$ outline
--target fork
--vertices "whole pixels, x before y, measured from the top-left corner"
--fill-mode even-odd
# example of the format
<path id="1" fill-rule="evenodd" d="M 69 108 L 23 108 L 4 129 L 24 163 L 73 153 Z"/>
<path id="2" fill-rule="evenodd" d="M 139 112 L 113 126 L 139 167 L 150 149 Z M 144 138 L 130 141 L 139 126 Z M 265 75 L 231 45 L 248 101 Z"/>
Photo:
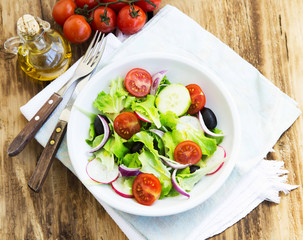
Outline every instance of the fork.
<path id="1" fill-rule="evenodd" d="M 98 31 L 97 30 L 85 54 L 76 69 L 72 77 L 56 92 L 54 92 L 51 96 L 38 111 L 34 116 L 20 132 L 14 139 L 9 146 L 7 151 L 9 156 L 14 156 L 20 153 L 24 149 L 27 144 L 35 135 L 47 119 L 56 108 L 62 100 L 63 96 L 72 84 L 76 81 L 88 75 L 95 69 L 98 64 L 101 55 L 99 51 L 102 45 L 103 40 L 105 35 Z"/>

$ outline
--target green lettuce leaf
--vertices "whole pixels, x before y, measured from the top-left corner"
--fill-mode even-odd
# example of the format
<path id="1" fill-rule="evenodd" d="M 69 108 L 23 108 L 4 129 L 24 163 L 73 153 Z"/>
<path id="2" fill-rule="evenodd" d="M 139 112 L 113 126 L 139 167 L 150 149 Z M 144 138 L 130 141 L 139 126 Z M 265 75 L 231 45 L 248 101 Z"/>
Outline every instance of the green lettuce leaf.
<path id="1" fill-rule="evenodd" d="M 175 130 L 178 123 L 178 118 L 175 113 L 174 113 L 171 111 L 167 111 L 165 114 L 161 113 L 160 116 L 160 121 L 162 125 L 163 126 L 169 128 L 171 130 Z"/>
<path id="2" fill-rule="evenodd" d="M 176 130 L 171 131 L 173 132 L 166 132 L 162 138 L 165 146 L 165 152 L 167 156 L 171 159 L 174 159 L 174 151 L 177 145 L 182 142 L 186 140 L 183 135 L 182 135 L 180 131 Z"/>
<path id="3" fill-rule="evenodd" d="M 132 110 L 135 111 L 136 111 L 144 115 L 148 118 L 159 128 L 161 127 L 161 123 L 159 117 L 160 119 L 159 113 L 157 109 L 154 104 L 155 98 L 155 96 L 151 95 L 147 95 L 145 100 L 143 101 L 139 101 L 133 102 L 132 106 Z"/>
<path id="4" fill-rule="evenodd" d="M 222 142 L 224 138 L 224 136 L 218 137 L 216 137 L 208 135 L 206 136 L 208 137 L 216 140 L 216 144 L 219 145 L 221 142 L 222 144 Z M 213 132 L 217 134 L 223 134 L 223 131 L 219 130 L 221 129 L 215 128 L 211 130 Z"/>
<path id="5" fill-rule="evenodd" d="M 223 158 L 222 160 L 218 161 L 207 161 L 202 164 L 205 166 L 200 166 L 202 167 L 194 172 L 195 173 L 190 173 L 189 168 L 186 168 L 181 171 L 178 171 L 177 176 L 176 174 L 176 179 L 180 186 L 180 187 L 186 191 L 191 191 L 194 186 L 197 182 L 199 182 L 202 177 L 218 168 L 220 165 L 224 160 Z"/>
<path id="6" fill-rule="evenodd" d="M 123 83 L 123 79 L 120 77 L 116 78 L 118 79 L 113 79 L 111 83 L 111 86 L 109 94 L 108 94 L 103 91 L 99 93 L 93 104 L 95 108 L 96 107 L 99 110 L 104 113 L 113 114 L 119 114 L 120 112 L 124 107 L 125 102 L 128 95 L 129 95 L 127 91 L 124 88 Z"/>
<path id="7" fill-rule="evenodd" d="M 122 163 L 126 166 L 130 168 L 134 168 L 141 167 L 142 165 L 139 159 L 139 153 L 135 152 L 137 153 L 129 153 L 124 156 L 122 160 Z"/>
<path id="8" fill-rule="evenodd" d="M 180 132 L 185 140 L 189 140 L 192 141 L 196 143 L 200 146 L 203 155 L 211 156 L 216 150 L 217 148 L 216 140 L 205 136 L 203 131 L 201 131 L 197 130 L 190 125 L 181 121 L 178 121 L 177 128 Z"/>
<path id="9" fill-rule="evenodd" d="M 157 96 L 166 86 L 171 84 L 166 75 L 165 75 L 161 81 L 158 88 L 156 93 L 155 96 Z"/>
<path id="10" fill-rule="evenodd" d="M 160 158 L 156 156 L 152 153 L 148 151 L 144 151 L 139 155 L 139 159 L 142 164 L 141 170 L 139 171 L 146 173 L 150 173 L 156 176 L 159 180 L 161 184 L 161 194 L 160 198 L 162 198 L 166 196 L 170 191 L 172 187 L 171 179 L 171 175 L 168 168 L 164 165 Z"/>
<path id="11" fill-rule="evenodd" d="M 107 150 L 109 152 L 111 152 L 119 159 L 119 163 L 125 155 L 125 154 L 129 152 L 129 149 L 123 144 L 127 141 L 126 140 L 122 138 L 115 132 L 114 131 L 114 136 L 110 137 L 108 141 L 106 143 L 103 148 Z"/>

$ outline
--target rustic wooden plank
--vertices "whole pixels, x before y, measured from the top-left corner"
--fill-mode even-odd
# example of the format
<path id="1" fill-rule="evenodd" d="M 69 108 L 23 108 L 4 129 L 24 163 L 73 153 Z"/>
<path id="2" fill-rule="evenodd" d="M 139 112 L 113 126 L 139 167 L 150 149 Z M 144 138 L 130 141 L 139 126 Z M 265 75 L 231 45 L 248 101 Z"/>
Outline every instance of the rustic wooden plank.
<path id="1" fill-rule="evenodd" d="M 75 176 L 57 160 L 51 168 L 42 190 L 38 195 L 28 189 L 27 184 L 42 150 L 38 143 L 33 141 L 27 146 L 21 154 L 13 158 L 7 157 L 6 150 L 8 145 L 27 122 L 21 114 L 19 108 L 44 87 L 47 83 L 36 82 L 25 76 L 16 63 L 16 59 L 3 52 L 3 44 L 6 39 L 16 35 L 14 24 L 21 15 L 28 13 L 39 16 L 48 21 L 61 32 L 61 27 L 57 26 L 51 18 L 51 9 L 56 0 L 43 1 L 33 0 L 17 1 L 1 0 L 0 5 L 0 44 L 0 70 L 2 74 L 0 92 L 0 142 L 2 150 L 0 154 L 0 227 L 1 239 L 127 239 L 123 233 L 100 205 Z M 254 66 L 284 92 L 298 101 L 302 110 L 303 96 L 303 68 L 302 57 L 303 51 L 302 47 L 303 1 L 291 1 L 259 0 L 255 1 L 241 0 L 190 0 L 186 1 L 178 0 L 162 0 L 161 8 L 167 3 L 175 6 L 195 20 L 203 27 L 229 46 Z M 287 196 L 283 196 L 279 205 L 264 202 L 246 217 L 224 232 L 211 239 L 303 239 L 303 193 L 301 187 Z M 297 122 L 284 134 L 275 146 L 275 152 L 268 155 L 268 159 L 284 159 L 286 168 L 290 171 L 288 183 L 302 185 L 303 180 L 302 151 L 302 132 L 303 124 L 301 116 Z M 72 45 L 73 53 L 73 62 L 86 51 L 87 44 L 82 45 Z"/>

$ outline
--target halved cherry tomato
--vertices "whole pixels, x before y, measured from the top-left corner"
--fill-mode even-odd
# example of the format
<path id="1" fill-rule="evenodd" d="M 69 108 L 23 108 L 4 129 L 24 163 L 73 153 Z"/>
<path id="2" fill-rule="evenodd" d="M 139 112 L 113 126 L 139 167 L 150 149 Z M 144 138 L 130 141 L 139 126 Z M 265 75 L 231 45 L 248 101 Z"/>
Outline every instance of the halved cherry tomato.
<path id="1" fill-rule="evenodd" d="M 93 11 L 93 19 L 91 23 L 91 26 L 94 31 L 98 30 L 104 33 L 108 33 L 113 31 L 116 27 L 116 13 L 109 7 L 106 8 L 106 17 L 104 17 L 105 7 L 101 6 L 102 7 L 99 7 Z"/>
<path id="2" fill-rule="evenodd" d="M 189 114 L 195 114 L 199 112 L 205 105 L 206 100 L 205 95 L 202 90 L 198 85 L 194 84 L 191 84 L 186 86 L 190 94 L 191 100 L 191 104 L 187 112 Z"/>
<path id="3" fill-rule="evenodd" d="M 88 7 L 88 9 L 92 9 L 94 7 L 98 5 L 98 4 L 97 0 L 75 0 L 75 2 L 77 6 L 77 7 L 82 8 L 84 8 L 85 5 L 89 6 Z"/>
<path id="4" fill-rule="evenodd" d="M 69 41 L 73 43 L 82 43 L 86 41 L 90 37 L 91 33 L 91 28 L 89 24 L 87 23 L 85 18 L 81 15 L 71 15 L 65 22 L 63 27 L 63 31 L 65 38 Z"/>
<path id="5" fill-rule="evenodd" d="M 135 4 L 142 8 L 145 12 L 148 12 L 153 11 L 158 8 L 161 2 L 161 0 L 152 0 L 150 1 L 156 5 L 156 7 L 155 7 L 149 3 L 145 1 L 142 0 L 135 3 Z"/>
<path id="6" fill-rule="evenodd" d="M 129 4 L 125 3 L 120 2 L 120 3 L 109 4 L 108 7 L 109 7 L 115 11 L 117 13 L 119 12 L 121 8 Z M 101 0 L 102 3 L 108 3 L 115 2 L 118 0 Z M 130 0 L 126 0 L 128 1 Z"/>
<path id="7" fill-rule="evenodd" d="M 196 143 L 192 141 L 183 141 L 177 145 L 174 151 L 174 160 L 182 164 L 195 164 L 199 162 L 202 157 L 202 151 L 199 145 Z"/>
<path id="8" fill-rule="evenodd" d="M 152 83 L 152 78 L 150 74 L 150 73 L 143 69 L 139 68 L 134 68 L 128 72 L 125 78 L 125 83 L 124 81 L 125 86 L 129 93 L 133 95 L 133 96 L 140 97 L 146 96 L 150 91 L 150 90 Z"/>
<path id="9" fill-rule="evenodd" d="M 72 0 L 59 0 L 54 6 L 52 11 L 52 15 L 54 19 L 59 25 L 63 25 L 66 20 L 71 16 L 75 14 L 74 12 L 76 8 L 76 5 L 74 1 Z"/>
<path id="10" fill-rule="evenodd" d="M 134 113 L 130 112 L 124 112 L 120 114 L 114 119 L 114 129 L 117 134 L 121 137 L 128 140 L 129 139 L 136 133 L 140 131 L 140 126 L 141 128 L 140 122 L 138 118 Z"/>
<path id="11" fill-rule="evenodd" d="M 121 9 L 118 13 L 117 18 L 117 26 L 123 34 L 133 34 L 138 32 L 145 25 L 147 18 L 147 17 L 144 11 L 139 7 L 135 5 L 133 7 L 131 6 L 126 6 Z M 136 16 L 132 16 L 133 14 L 134 12 Z"/>
<path id="12" fill-rule="evenodd" d="M 133 183 L 132 190 L 134 196 L 137 202 L 143 205 L 147 205 L 147 206 L 151 205 L 160 197 L 161 191 L 161 184 L 158 178 L 156 177 L 152 174 L 146 173 L 140 173 L 135 179 Z"/>

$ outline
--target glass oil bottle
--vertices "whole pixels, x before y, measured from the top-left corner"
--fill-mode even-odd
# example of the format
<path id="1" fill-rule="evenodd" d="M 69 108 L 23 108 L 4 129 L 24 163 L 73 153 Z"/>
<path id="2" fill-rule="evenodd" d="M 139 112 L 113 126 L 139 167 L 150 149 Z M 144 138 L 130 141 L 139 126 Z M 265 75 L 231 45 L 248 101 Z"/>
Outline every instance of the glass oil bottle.
<path id="1" fill-rule="evenodd" d="M 10 38 L 5 42 L 4 47 L 7 51 L 16 54 L 18 57 L 18 61 L 22 69 L 28 76 L 41 81 L 50 81 L 56 78 L 66 71 L 69 66 L 71 59 L 71 48 L 68 42 L 60 33 L 55 30 L 50 28 L 50 24 L 48 22 L 44 21 L 37 17 L 26 14 L 18 19 L 17 26 L 17 30 L 18 36 Z"/>

